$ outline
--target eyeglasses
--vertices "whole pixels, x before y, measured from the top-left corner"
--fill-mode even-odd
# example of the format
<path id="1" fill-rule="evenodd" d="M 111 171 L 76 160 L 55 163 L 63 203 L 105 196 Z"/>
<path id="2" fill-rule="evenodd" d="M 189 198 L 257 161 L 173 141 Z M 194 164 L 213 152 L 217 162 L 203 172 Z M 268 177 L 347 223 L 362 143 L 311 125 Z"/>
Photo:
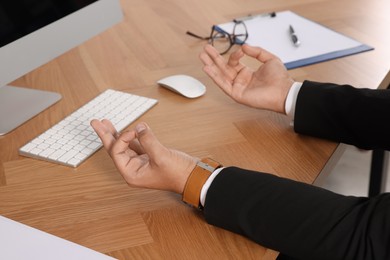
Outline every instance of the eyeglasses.
<path id="1" fill-rule="evenodd" d="M 233 32 L 232 34 L 226 32 L 217 26 L 213 25 L 212 28 L 211 33 L 209 37 L 204 37 L 200 36 L 188 31 L 185 33 L 193 37 L 204 40 L 208 40 L 210 44 L 218 50 L 221 55 L 225 54 L 231 49 L 233 45 L 237 44 L 238 45 L 243 45 L 248 37 L 248 33 L 246 25 L 243 21 L 233 20 L 234 23 Z"/>

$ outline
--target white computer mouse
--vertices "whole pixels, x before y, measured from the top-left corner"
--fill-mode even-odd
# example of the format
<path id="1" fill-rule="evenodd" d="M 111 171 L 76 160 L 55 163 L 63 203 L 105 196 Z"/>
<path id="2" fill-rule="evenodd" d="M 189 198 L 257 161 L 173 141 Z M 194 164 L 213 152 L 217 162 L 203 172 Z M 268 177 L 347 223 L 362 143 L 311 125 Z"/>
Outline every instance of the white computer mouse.
<path id="1" fill-rule="evenodd" d="M 180 94 L 185 97 L 190 98 L 196 98 L 201 96 L 206 93 L 206 88 L 203 83 L 193 77 L 187 75 L 183 75 L 181 74 L 179 75 L 174 75 L 163 78 L 157 81 L 157 83 L 161 86 Z"/>

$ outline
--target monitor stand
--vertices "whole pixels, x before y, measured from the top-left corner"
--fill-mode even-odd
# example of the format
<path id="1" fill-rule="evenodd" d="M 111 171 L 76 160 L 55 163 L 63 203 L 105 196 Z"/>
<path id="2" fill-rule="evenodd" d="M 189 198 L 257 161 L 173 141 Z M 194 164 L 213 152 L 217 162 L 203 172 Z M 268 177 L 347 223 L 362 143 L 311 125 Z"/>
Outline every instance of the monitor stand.
<path id="1" fill-rule="evenodd" d="M 57 93 L 39 90 L 18 87 L 10 86 L 0 87 L 0 136 L 6 134 L 49 107 L 61 99 L 61 95 Z"/>

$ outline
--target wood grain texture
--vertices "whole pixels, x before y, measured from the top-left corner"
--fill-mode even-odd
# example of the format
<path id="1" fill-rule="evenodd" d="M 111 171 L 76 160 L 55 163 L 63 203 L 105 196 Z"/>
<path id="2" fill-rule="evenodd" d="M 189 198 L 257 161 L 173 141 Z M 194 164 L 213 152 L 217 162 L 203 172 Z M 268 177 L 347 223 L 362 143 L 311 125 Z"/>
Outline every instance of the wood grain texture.
<path id="1" fill-rule="evenodd" d="M 110 88 L 158 99 L 160 103 L 135 122 L 146 121 L 163 144 L 199 157 L 210 156 L 224 164 L 262 171 L 312 184 L 323 169 L 331 169 L 329 162 L 338 147 L 335 143 L 295 134 L 288 119 L 284 116 L 239 105 L 223 94 L 203 72 L 198 56 L 205 43 L 184 34 L 188 30 L 203 35 L 209 35 L 211 25 L 221 23 L 243 15 L 273 11 L 290 10 L 374 47 L 375 50 L 296 69 L 289 71 L 297 81 L 310 80 L 352 84 L 357 87 L 377 88 L 390 68 L 390 37 L 388 31 L 390 2 L 386 0 L 304 0 L 296 1 L 236 0 L 194 1 L 172 0 L 121 0 L 125 20 L 108 30 L 15 81 L 13 85 L 59 92 L 63 96 L 62 100 L 7 135 L 0 138 L 0 214 L 15 220 L 121 259 L 276 259 L 277 252 L 267 249 L 233 233 L 208 225 L 200 213 L 182 204 L 179 194 L 128 187 L 117 172 L 107 153 L 101 150 L 76 169 L 18 156 L 18 148 L 106 89 Z M 155 81 L 172 74 L 186 74 L 196 77 L 207 86 L 207 95 L 193 100 L 184 98 L 158 86 Z M 245 59 L 255 69 L 259 64 Z"/>

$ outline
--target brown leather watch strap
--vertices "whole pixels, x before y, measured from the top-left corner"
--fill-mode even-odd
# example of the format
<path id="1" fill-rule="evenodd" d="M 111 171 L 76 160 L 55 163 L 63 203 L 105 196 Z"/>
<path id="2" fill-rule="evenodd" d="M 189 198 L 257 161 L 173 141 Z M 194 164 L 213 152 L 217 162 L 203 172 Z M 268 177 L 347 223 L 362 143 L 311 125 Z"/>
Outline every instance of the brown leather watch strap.
<path id="1" fill-rule="evenodd" d="M 182 200 L 186 203 L 191 205 L 198 209 L 202 209 L 200 202 L 200 196 L 201 190 L 203 186 L 209 177 L 217 168 L 222 167 L 222 165 L 215 161 L 209 158 L 204 158 L 198 162 L 188 178 L 183 192 L 183 196 Z"/>

